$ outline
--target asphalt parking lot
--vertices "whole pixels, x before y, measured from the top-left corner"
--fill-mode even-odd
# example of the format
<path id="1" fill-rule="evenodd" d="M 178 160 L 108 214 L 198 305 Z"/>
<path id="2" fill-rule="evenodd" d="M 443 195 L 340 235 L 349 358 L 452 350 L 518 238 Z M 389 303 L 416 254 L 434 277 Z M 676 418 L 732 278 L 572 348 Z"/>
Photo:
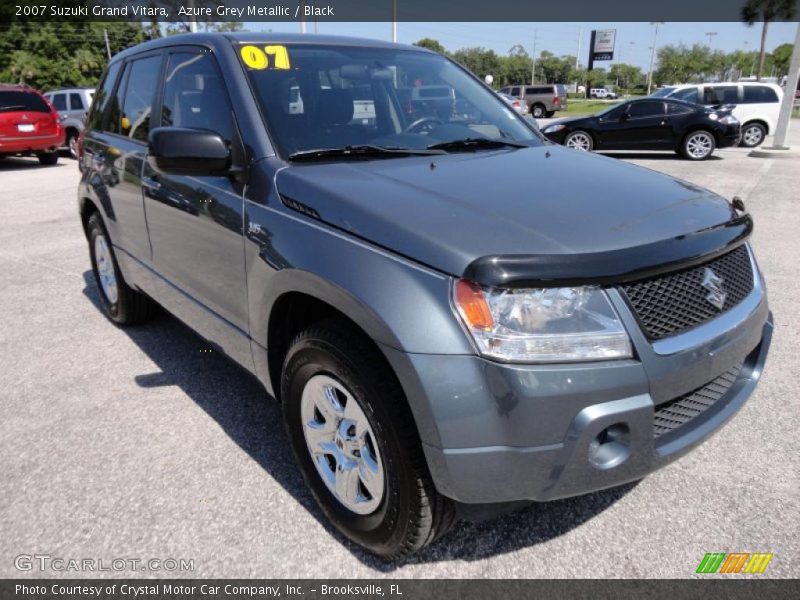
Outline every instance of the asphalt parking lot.
<path id="1" fill-rule="evenodd" d="M 757 392 L 727 427 L 693 453 L 635 485 L 530 508 L 491 522 L 462 525 L 403 565 L 384 564 L 351 545 L 326 525 L 295 468 L 276 405 L 251 377 L 218 354 L 208 353 L 202 340 L 168 315 L 137 329 L 118 329 L 102 316 L 76 209 L 77 163 L 65 158 L 55 167 L 41 168 L 35 159 L 0 160 L 0 472 L 0 577 L 82 576 L 87 574 L 15 569 L 15 557 L 21 554 L 83 559 L 147 558 L 194 560 L 194 571 L 163 572 L 133 571 L 94 573 L 103 576 L 292 577 L 384 577 L 447 578 L 472 577 L 691 577 L 706 552 L 774 552 L 766 576 L 800 577 L 800 398 L 798 337 L 800 333 L 800 205 L 800 159 L 756 159 L 743 148 L 723 149 L 703 164 L 680 160 L 673 154 L 619 153 L 622 159 L 683 178 L 729 197 L 740 195 L 755 218 L 754 246 L 767 279 L 776 328 L 770 359 Z M 800 147 L 800 122 L 795 121 L 791 142 Z"/>

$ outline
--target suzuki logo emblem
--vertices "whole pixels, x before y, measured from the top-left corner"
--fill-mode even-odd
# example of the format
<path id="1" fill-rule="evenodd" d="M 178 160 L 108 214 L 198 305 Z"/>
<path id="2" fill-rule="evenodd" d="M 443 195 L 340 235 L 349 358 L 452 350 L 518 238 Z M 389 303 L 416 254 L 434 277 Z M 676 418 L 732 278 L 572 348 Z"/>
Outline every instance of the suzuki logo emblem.
<path id="1" fill-rule="evenodd" d="M 709 303 L 719 310 L 723 310 L 727 295 L 722 286 L 724 280 L 719 276 L 710 268 L 705 268 L 702 286 L 710 292 L 704 297 Z"/>

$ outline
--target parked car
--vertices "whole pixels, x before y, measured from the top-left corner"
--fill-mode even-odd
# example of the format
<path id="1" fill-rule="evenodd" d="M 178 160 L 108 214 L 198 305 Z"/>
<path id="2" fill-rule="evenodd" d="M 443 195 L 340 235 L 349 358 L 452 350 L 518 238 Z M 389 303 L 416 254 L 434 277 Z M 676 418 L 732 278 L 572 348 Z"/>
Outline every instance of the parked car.
<path id="1" fill-rule="evenodd" d="M 558 110 L 567 110 L 567 95 L 566 86 L 559 84 L 538 84 L 534 85 L 515 85 L 502 88 L 498 91 L 519 99 L 528 107 L 531 115 L 536 118 L 552 117 Z"/>
<path id="2" fill-rule="evenodd" d="M 729 82 L 721 83 L 689 84 L 660 88 L 651 96 L 680 99 L 709 107 L 728 105 L 732 106 L 732 113 L 742 124 L 742 134 L 741 145 L 747 147 L 755 147 L 761 144 L 767 135 L 773 132 L 777 122 L 783 91 L 778 85 L 758 82 Z"/>
<path id="3" fill-rule="evenodd" d="M 512 108 L 520 115 L 527 115 L 529 112 L 527 105 L 521 100 L 501 92 L 497 92 L 500 97 Z"/>
<path id="4" fill-rule="evenodd" d="M 749 398 L 764 367 L 773 329 L 763 280 L 747 241 L 754 224 L 741 205 L 682 181 L 606 157 L 576 152 L 548 143 L 471 73 L 443 56 L 421 48 L 349 38 L 249 32 L 169 36 L 122 51 L 109 62 L 82 137 L 78 202 L 100 306 L 112 323 L 127 326 L 148 320 L 157 301 L 258 379 L 280 403 L 289 446 L 320 509 L 343 534 L 380 556 L 398 558 L 414 552 L 446 532 L 460 516 L 486 515 L 519 502 L 567 497 L 634 481 L 682 456 L 720 428 Z M 433 86 L 449 86 L 468 107 L 453 117 L 406 113 L 397 84 L 420 79 Z M 373 90 L 375 124 L 353 123 L 353 85 Z M 290 109 L 293 86 L 300 86 L 303 114 Z"/>
<path id="5" fill-rule="evenodd" d="M 690 160 L 704 160 L 711 156 L 715 149 L 738 144 L 741 134 L 740 122 L 727 110 L 715 110 L 680 100 L 650 97 L 621 103 L 594 115 L 558 121 L 547 126 L 542 132 L 552 141 L 579 150 L 673 150 Z"/>
<path id="6" fill-rule="evenodd" d="M 61 118 L 61 124 L 65 132 L 65 146 L 73 158 L 77 158 L 77 145 L 80 133 L 84 130 L 85 119 L 92 101 L 94 93 L 94 88 L 86 87 L 76 87 L 72 88 L 62 88 L 47 92 L 43 95 L 51 102 L 58 112 Z"/>
<path id="7" fill-rule="evenodd" d="M 0 84 L 0 158 L 11 156 L 23 156 L 36 155 L 42 165 L 55 165 L 58 160 L 58 149 L 64 142 L 65 136 L 64 131 L 59 122 L 59 115 L 51 104 L 36 90 L 24 85 L 16 85 Z"/>
<path id="8" fill-rule="evenodd" d="M 606 88 L 591 88 L 590 91 L 590 97 L 600 99 L 617 99 L 617 94 L 613 91 Z"/>

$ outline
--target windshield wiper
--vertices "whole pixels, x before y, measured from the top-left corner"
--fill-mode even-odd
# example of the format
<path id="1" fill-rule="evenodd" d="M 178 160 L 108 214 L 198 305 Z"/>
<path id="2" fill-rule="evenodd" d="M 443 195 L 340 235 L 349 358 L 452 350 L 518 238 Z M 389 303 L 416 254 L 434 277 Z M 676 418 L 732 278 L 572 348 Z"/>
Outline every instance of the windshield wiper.
<path id="1" fill-rule="evenodd" d="M 365 157 L 390 157 L 424 155 L 437 155 L 445 153 L 434 149 L 416 149 L 396 147 L 389 147 L 373 145 L 351 145 L 337 148 L 327 148 L 299 151 L 289 155 L 289 160 L 309 160 L 335 158 Z"/>
<path id="2" fill-rule="evenodd" d="M 442 142 L 429 145 L 427 148 L 431 150 L 455 150 L 464 149 L 469 150 L 473 149 L 486 148 L 511 147 L 520 148 L 529 147 L 528 144 L 515 141 L 480 137 L 478 138 L 466 138 Z"/>

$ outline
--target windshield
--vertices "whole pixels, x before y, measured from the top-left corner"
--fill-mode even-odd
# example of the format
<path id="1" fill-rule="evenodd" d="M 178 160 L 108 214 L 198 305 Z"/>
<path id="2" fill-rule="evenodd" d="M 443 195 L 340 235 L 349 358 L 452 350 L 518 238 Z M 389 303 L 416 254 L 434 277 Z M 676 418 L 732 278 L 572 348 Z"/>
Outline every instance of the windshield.
<path id="1" fill-rule="evenodd" d="M 675 89 L 674 87 L 663 87 L 665 88 L 660 88 L 654 91 L 651 95 L 651 97 L 666 97 L 670 95 Z"/>
<path id="2" fill-rule="evenodd" d="M 238 51 L 279 153 L 284 156 L 315 150 L 362 146 L 422 150 L 434 144 L 479 138 L 495 139 L 539 146 L 544 142 L 493 92 L 450 61 L 439 55 L 420 51 L 397 49 L 299 44 L 262 46 L 250 44 L 238 47 Z M 489 147 L 475 144 L 468 146 L 472 151 Z"/>

